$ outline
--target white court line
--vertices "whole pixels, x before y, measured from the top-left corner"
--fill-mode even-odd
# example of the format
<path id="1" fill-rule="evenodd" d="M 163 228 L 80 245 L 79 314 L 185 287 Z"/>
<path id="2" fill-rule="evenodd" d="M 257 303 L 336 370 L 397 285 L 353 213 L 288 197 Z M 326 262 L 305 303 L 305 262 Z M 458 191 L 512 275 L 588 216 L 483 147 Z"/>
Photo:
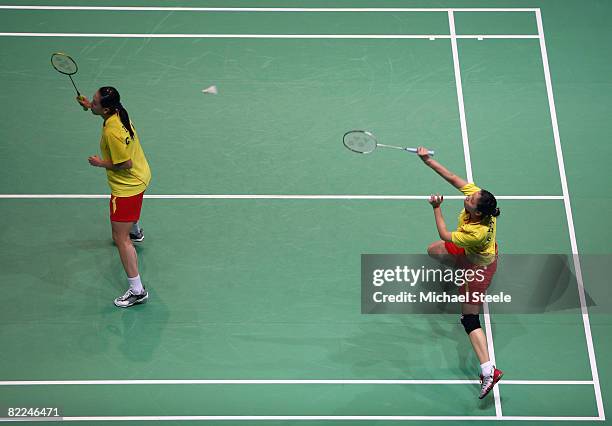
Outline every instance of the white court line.
<path id="1" fill-rule="evenodd" d="M 467 179 L 469 182 L 473 182 L 471 159 L 469 149 L 469 145 L 466 120 L 461 78 L 461 73 L 459 59 L 455 25 L 453 12 L 449 10 L 448 16 L 451 38 L 451 45 L 453 61 L 458 104 L 460 120 L 461 132 L 463 144 L 466 167 Z"/>
<path id="2" fill-rule="evenodd" d="M 542 62 L 543 66 L 551 120 L 560 176 L 570 240 L 574 263 L 576 277 L 578 285 L 578 292 L 581 306 L 582 316 L 590 364 L 594 385 L 595 396 L 600 420 L 605 420 L 605 415 L 596 361 L 596 357 L 591 333 L 589 317 L 585 299 L 584 286 L 579 257 L 579 252 L 577 244 L 566 175 L 558 125 L 550 72 L 544 34 L 542 18 L 540 10 L 538 8 L 536 15 Z"/>
<path id="3" fill-rule="evenodd" d="M 435 34 L 430 35 L 386 34 L 164 34 L 142 33 L 56 33 L 34 32 L 0 32 L 0 36 L 5 37 L 59 37 L 92 38 L 193 38 L 216 39 L 450 39 L 452 36 Z M 538 39 L 538 35 L 462 35 L 455 38 L 470 39 Z"/>
<path id="4" fill-rule="evenodd" d="M 324 420 L 335 421 L 344 421 L 348 420 L 359 421 L 464 421 L 468 420 L 481 421 L 598 421 L 598 417 L 546 417 L 524 416 L 505 416 L 501 417 L 491 416 L 237 416 L 117 416 L 63 417 L 57 418 L 49 417 L 27 418 L 0 418 L 0 422 L 12 422 L 33 420 L 45 422 L 52 421 L 74 421 L 78 422 L 87 421 L 225 421 L 229 420 L 240 421 L 280 421 L 284 420 L 303 421 L 320 421 Z"/>
<path id="5" fill-rule="evenodd" d="M 124 6 L 47 6 L 25 5 L 0 5 L 0 9 L 21 10 L 73 10 L 86 11 L 90 10 L 95 11 L 185 11 L 194 12 L 198 11 L 205 12 L 446 12 L 450 11 L 465 12 L 534 12 L 536 8 L 259 8 L 255 7 L 227 8 L 203 7 L 148 7 L 144 6 L 140 7 Z"/>
<path id="6" fill-rule="evenodd" d="M 293 195 L 271 194 L 145 194 L 143 198 L 154 199 L 264 199 L 303 200 L 428 200 L 430 195 L 301 195 L 297 194 Z M 107 199 L 111 196 L 107 194 L 0 194 L 0 199 Z M 563 196 L 558 196 L 546 195 L 542 196 L 532 195 L 526 195 L 508 196 L 500 195 L 495 198 L 505 200 L 563 200 Z M 444 195 L 444 199 L 459 200 L 466 198 L 461 195 Z"/>
<path id="7" fill-rule="evenodd" d="M 32 380 L 0 381 L 0 386 L 44 386 L 67 385 L 297 385 L 320 384 L 343 385 L 454 385 L 479 384 L 479 380 L 429 380 L 407 379 L 124 379 L 116 380 Z M 559 380 L 504 380 L 503 385 L 592 385 L 593 381 Z"/>
<path id="8" fill-rule="evenodd" d="M 453 11 L 448 11 L 448 18 L 451 37 L 451 45 L 454 68 L 458 105 L 462 138 L 463 144 L 467 178 L 468 182 L 474 182 L 473 177 L 466 118 L 462 86 L 461 70 L 460 66 L 457 42 L 456 31 Z M 484 301 L 483 306 L 483 315 L 485 326 L 489 357 L 491 362 L 496 365 L 495 355 L 488 303 Z M 493 389 L 496 417 L 501 418 L 503 415 L 500 396 L 499 386 L 495 386 Z"/>
<path id="9" fill-rule="evenodd" d="M 484 34 L 482 35 L 456 35 L 453 37 L 449 36 L 448 38 L 464 39 L 536 39 L 539 37 L 536 35 L 505 35 Z"/>
<path id="10" fill-rule="evenodd" d="M 488 302 L 484 301 L 483 304 L 483 315 L 485 326 L 489 356 L 490 360 L 495 367 L 497 365 L 495 357 L 492 328 L 491 323 Z M 496 417 L 503 417 L 501 402 L 499 384 L 493 388 L 493 393 L 495 405 Z"/>

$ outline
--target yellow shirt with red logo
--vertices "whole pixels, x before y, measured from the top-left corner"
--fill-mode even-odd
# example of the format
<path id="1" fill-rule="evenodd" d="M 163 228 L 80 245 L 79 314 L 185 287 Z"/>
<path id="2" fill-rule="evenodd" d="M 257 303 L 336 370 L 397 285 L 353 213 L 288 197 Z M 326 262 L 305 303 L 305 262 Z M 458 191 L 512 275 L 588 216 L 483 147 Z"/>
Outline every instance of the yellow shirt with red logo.
<path id="1" fill-rule="evenodd" d="M 133 161 L 131 169 L 113 170 L 107 169 L 107 175 L 108 183 L 111 189 L 111 194 L 118 197 L 127 197 L 135 195 L 145 191 L 151 180 L 151 172 L 142 148 L 137 134 L 133 125 L 134 137 L 130 137 L 129 131 L 122 124 L 118 114 L 115 114 L 104 121 L 100 143 L 100 147 L 103 159 L 112 161 L 113 164 L 118 164 L 129 160 Z"/>
<path id="2" fill-rule="evenodd" d="M 492 216 L 485 217 L 481 222 L 475 223 L 470 223 L 470 215 L 464 208 L 459 214 L 457 230 L 451 233 L 452 241 L 455 245 L 464 248 L 468 260 L 479 265 L 487 265 L 491 263 L 495 260 L 496 250 L 496 218 Z M 464 195 L 468 196 L 482 190 L 473 183 L 469 183 L 459 189 Z"/>

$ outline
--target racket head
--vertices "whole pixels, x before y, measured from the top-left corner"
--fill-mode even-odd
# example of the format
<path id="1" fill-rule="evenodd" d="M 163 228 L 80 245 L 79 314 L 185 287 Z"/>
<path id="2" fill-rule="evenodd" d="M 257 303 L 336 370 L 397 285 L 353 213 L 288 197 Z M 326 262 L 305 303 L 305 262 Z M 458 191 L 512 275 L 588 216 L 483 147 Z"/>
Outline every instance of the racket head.
<path id="1" fill-rule="evenodd" d="M 60 52 L 52 53 L 51 59 L 51 63 L 54 68 L 59 72 L 66 75 L 73 75 L 77 73 L 78 67 L 75 61 L 71 57 L 66 54 Z"/>
<path id="2" fill-rule="evenodd" d="M 346 148 L 354 152 L 362 154 L 367 154 L 372 152 L 376 149 L 377 145 L 377 141 L 375 136 L 371 132 L 363 130 L 353 130 L 344 134 L 343 139 L 343 143 Z"/>

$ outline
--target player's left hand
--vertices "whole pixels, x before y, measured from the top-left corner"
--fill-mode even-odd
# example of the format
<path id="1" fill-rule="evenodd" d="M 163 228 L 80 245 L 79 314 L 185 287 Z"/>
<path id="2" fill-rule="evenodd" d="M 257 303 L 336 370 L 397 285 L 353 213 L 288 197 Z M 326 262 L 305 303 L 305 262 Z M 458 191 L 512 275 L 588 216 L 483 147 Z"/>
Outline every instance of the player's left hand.
<path id="1" fill-rule="evenodd" d="M 430 197 L 428 202 L 432 205 L 433 208 L 439 207 L 442 204 L 443 200 L 443 196 L 439 194 L 432 194 Z"/>
<path id="2" fill-rule="evenodd" d="M 102 167 L 103 162 L 102 161 L 97 155 L 96 156 L 92 156 L 88 157 L 89 164 L 95 167 Z"/>

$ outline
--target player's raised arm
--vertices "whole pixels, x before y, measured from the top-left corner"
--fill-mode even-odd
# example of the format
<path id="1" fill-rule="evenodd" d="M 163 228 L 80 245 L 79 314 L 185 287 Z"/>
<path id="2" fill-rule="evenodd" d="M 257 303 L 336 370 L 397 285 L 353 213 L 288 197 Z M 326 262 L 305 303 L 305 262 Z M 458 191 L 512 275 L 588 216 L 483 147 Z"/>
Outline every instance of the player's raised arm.
<path id="1" fill-rule="evenodd" d="M 464 179 L 462 177 L 458 176 L 451 172 L 438 162 L 429 156 L 427 148 L 423 147 L 419 147 L 417 150 L 417 154 L 425 164 L 435 171 L 438 174 L 456 188 L 459 189 L 465 186 L 468 182 Z"/>

